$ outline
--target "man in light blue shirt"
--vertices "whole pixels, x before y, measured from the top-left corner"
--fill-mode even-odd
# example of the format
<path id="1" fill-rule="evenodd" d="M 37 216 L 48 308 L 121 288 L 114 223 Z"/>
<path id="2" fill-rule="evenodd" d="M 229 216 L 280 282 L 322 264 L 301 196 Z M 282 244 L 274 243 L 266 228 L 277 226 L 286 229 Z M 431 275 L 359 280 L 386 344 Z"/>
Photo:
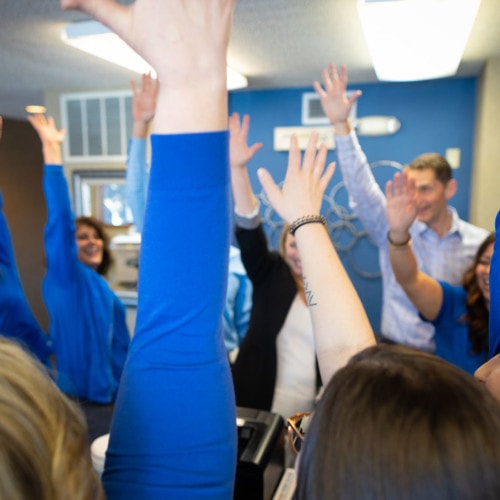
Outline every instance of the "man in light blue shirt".
<path id="1" fill-rule="evenodd" d="M 332 64 L 323 74 L 323 88 L 317 81 L 313 84 L 320 97 L 323 109 L 334 127 L 338 162 L 349 196 L 349 204 L 361 221 L 366 230 L 379 249 L 379 261 L 383 284 L 382 322 L 381 327 L 382 339 L 415 347 L 426 351 L 435 352 L 434 329 L 430 323 L 422 321 L 417 311 L 395 279 L 389 259 L 389 244 L 402 245 L 411 244 L 420 270 L 438 280 L 459 286 L 465 271 L 472 262 L 477 249 L 489 233 L 484 229 L 475 226 L 460 219 L 455 209 L 447 204 L 457 190 L 456 181 L 451 178 L 451 168 L 444 158 L 434 153 L 427 153 L 416 158 L 407 167 L 416 184 L 418 211 L 417 219 L 411 227 L 408 242 L 390 242 L 388 238 L 388 225 L 385 212 L 386 198 L 376 181 L 355 133 L 351 128 L 348 117 L 352 106 L 362 93 L 358 91 L 346 97 L 347 73 L 345 67 L 340 67 L 340 71 Z"/>

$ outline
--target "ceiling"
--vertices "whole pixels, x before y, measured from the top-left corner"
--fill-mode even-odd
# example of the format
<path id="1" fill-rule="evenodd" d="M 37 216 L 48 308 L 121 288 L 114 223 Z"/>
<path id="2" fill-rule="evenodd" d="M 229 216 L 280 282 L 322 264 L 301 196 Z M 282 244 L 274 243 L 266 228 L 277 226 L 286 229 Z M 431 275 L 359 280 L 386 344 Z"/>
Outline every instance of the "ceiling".
<path id="1" fill-rule="evenodd" d="M 228 57 L 229 64 L 247 76 L 250 88 L 273 88 L 311 85 L 313 80 L 319 78 L 321 69 L 331 62 L 346 64 L 351 83 L 376 82 L 375 76 L 357 15 L 356 0 L 239 0 L 236 6 L 232 36 Z M 24 118 L 26 104 L 43 104 L 45 92 L 64 92 L 128 88 L 130 78 L 137 75 L 65 45 L 60 39 L 60 33 L 67 22 L 87 19 L 84 15 L 73 11 L 66 12 L 61 9 L 59 0 L 0 0 L 0 114 L 13 118 Z M 478 75 L 488 58 L 500 57 L 500 0 L 483 0 L 457 76 Z M 434 36 L 431 32 L 421 36 Z"/>

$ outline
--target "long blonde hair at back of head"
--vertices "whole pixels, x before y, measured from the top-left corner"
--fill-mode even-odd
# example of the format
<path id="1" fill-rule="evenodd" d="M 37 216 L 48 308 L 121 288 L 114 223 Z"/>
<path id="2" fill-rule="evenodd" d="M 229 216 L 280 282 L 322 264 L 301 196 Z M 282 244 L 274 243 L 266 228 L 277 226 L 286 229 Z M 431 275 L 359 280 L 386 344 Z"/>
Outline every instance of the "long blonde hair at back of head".
<path id="1" fill-rule="evenodd" d="M 84 417 L 78 408 L 63 395 L 47 374 L 45 368 L 17 344 L 9 340 L 0 338 L 0 471 L 0 498 L 48 500 L 66 500 L 103 499 L 104 495 L 100 481 L 92 466 Z"/>

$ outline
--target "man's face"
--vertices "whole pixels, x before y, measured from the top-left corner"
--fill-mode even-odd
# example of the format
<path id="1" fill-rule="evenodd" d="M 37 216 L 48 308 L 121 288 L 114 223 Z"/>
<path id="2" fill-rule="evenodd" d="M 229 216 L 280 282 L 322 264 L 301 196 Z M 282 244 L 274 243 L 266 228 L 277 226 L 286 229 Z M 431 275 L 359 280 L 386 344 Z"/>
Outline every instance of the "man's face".
<path id="1" fill-rule="evenodd" d="M 430 169 L 416 170 L 408 169 L 409 179 L 415 180 L 416 193 L 415 197 L 417 208 L 417 220 L 422 222 L 431 227 L 440 219 L 447 214 L 447 206 L 448 200 L 453 194 L 449 188 L 449 181 L 446 185 L 436 179 L 434 170 Z"/>

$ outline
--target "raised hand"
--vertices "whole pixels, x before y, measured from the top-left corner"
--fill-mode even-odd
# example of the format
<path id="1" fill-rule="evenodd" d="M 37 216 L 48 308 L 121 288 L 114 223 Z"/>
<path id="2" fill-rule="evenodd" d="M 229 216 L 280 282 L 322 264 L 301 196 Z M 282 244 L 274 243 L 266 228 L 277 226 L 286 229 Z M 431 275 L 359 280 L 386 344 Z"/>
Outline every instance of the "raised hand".
<path id="1" fill-rule="evenodd" d="M 222 66 L 225 76 L 225 53 L 229 39 L 229 26 L 232 18 L 233 0 L 210 0 L 201 2 L 197 0 L 178 1 L 138 0 L 130 6 L 123 6 L 112 0 L 61 0 L 62 8 L 81 10 L 106 25 L 117 34 L 155 68 L 161 82 L 167 84 L 166 75 L 174 82 L 192 83 L 197 79 L 202 79 L 198 71 L 203 68 L 205 73 L 214 73 Z M 206 46 L 221 49 L 216 51 L 224 57 L 210 60 L 211 51 Z"/>
<path id="2" fill-rule="evenodd" d="M 142 75 L 141 85 L 137 86 L 135 79 L 131 79 L 131 87 L 133 94 L 132 106 L 133 122 L 133 127 L 132 136 L 138 138 L 147 138 L 149 125 L 155 115 L 159 88 L 159 84 L 158 80 L 153 78 L 150 73 Z"/>
<path id="3" fill-rule="evenodd" d="M 386 196 L 387 200 L 386 209 L 387 218 L 392 240 L 397 241 L 404 240 L 407 236 L 410 227 L 417 215 L 417 209 L 415 201 L 415 184 L 410 178 L 407 171 L 395 173 L 393 180 L 389 180 L 386 184 Z"/>
<path id="4" fill-rule="evenodd" d="M 300 217 L 308 215 L 317 215 L 320 211 L 324 192 L 335 170 L 335 164 L 331 163 L 325 168 L 327 148 L 323 143 L 317 150 L 318 134 L 313 132 L 309 140 L 308 145 L 301 164 L 301 154 L 296 135 L 292 136 L 287 171 L 282 188 L 278 187 L 267 170 L 262 168 L 258 170 L 259 180 L 271 204 L 281 217 L 290 223 Z"/>
<path id="5" fill-rule="evenodd" d="M 247 141 L 249 129 L 250 121 L 249 115 L 244 115 L 240 124 L 240 118 L 239 114 L 235 112 L 229 118 L 230 144 L 230 163 L 232 168 L 244 168 L 254 156 L 257 151 L 262 148 L 263 144 L 261 142 L 248 146 Z"/>
<path id="6" fill-rule="evenodd" d="M 173 1 L 137 0 L 130 6 L 119 5 L 115 0 L 60 0 L 63 8 L 81 10 L 106 25 L 126 42 L 154 68 L 161 83 L 159 102 L 155 119 L 155 128 L 157 133 L 174 133 L 222 130 L 227 127 L 227 109 L 226 54 L 229 40 L 233 9 L 235 0 L 177 0 Z M 197 119 L 191 120 L 195 114 Z"/>
<path id="7" fill-rule="evenodd" d="M 150 73 L 142 75 L 140 88 L 134 79 L 131 80 L 131 87 L 133 94 L 133 109 L 132 107 L 134 121 L 141 121 L 149 123 L 154 117 L 156 108 L 159 85 L 158 80 L 152 77 Z"/>
<path id="8" fill-rule="evenodd" d="M 317 80 L 313 84 L 314 88 L 319 96 L 323 110 L 333 125 L 340 123 L 347 122 L 353 105 L 361 95 L 361 91 L 354 91 L 348 98 L 346 92 L 348 79 L 346 67 L 342 65 L 339 72 L 335 65 L 331 64 L 328 68 L 324 69 L 322 73 L 324 88 Z"/>
<path id="9" fill-rule="evenodd" d="M 44 158 L 44 162 L 47 164 L 61 164 L 62 160 L 61 145 L 66 133 L 64 129 L 58 130 L 55 125 L 53 117 L 46 118 L 43 114 L 28 116 L 28 119 L 37 132 L 41 140 Z"/>

